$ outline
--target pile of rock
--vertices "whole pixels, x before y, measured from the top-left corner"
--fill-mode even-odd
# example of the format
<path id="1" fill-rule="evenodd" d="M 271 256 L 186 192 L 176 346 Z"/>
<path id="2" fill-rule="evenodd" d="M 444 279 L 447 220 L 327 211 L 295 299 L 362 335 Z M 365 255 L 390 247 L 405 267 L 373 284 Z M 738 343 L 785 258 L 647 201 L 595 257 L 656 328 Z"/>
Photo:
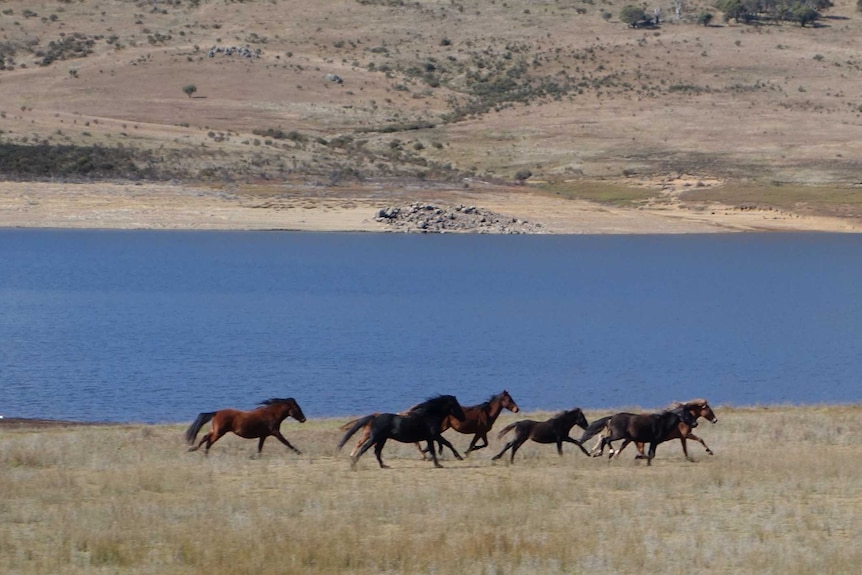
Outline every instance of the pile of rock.
<path id="1" fill-rule="evenodd" d="M 231 47 L 213 46 L 207 53 L 208 57 L 212 58 L 219 54 L 227 56 L 237 56 L 247 58 L 259 58 L 261 55 L 261 49 L 252 50 L 249 46 L 240 47 L 230 46 Z"/>
<path id="2" fill-rule="evenodd" d="M 380 208 L 374 220 L 385 224 L 394 231 L 412 233 L 476 233 L 499 234 L 534 234 L 545 233 L 540 223 L 533 223 L 472 206 L 441 207 L 432 204 L 415 203 L 405 206 Z"/>

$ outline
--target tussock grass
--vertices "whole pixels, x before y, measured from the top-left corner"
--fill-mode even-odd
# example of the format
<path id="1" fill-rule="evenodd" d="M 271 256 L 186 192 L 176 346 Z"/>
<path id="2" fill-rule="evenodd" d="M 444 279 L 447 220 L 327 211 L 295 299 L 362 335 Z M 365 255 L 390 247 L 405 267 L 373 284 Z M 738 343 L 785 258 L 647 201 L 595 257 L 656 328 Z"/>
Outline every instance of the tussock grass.
<path id="1" fill-rule="evenodd" d="M 857 540 L 862 518 L 862 406 L 818 407 L 718 408 L 719 424 L 702 423 L 696 430 L 717 453 L 710 458 L 695 442 L 689 445 L 696 462 L 685 462 L 676 441 L 662 446 L 652 467 L 633 460 L 634 450 L 628 447 L 620 460 L 589 459 L 567 446 L 561 459 L 552 446 L 524 445 L 514 465 L 490 461 L 501 441 L 460 463 L 445 455 L 445 470 L 420 461 L 413 446 L 388 443 L 383 455 L 393 470 L 380 470 L 369 452 L 352 472 L 345 453 L 334 453 L 342 421 L 324 420 L 284 424 L 283 431 L 305 454 L 297 457 L 273 440 L 256 459 L 256 442 L 227 436 L 216 444 L 208 457 L 187 451 L 181 437 L 184 426 L 118 426 L 12 430 L 0 428 L 0 564 L 3 572 L 20 574 L 137 573 L 181 574 L 370 573 L 686 573 L 706 569 L 724 573 L 855 573 L 862 556 Z M 452 441 L 463 450 L 469 437 L 451 433 Z M 497 424 L 499 428 L 516 418 L 508 413 Z"/>

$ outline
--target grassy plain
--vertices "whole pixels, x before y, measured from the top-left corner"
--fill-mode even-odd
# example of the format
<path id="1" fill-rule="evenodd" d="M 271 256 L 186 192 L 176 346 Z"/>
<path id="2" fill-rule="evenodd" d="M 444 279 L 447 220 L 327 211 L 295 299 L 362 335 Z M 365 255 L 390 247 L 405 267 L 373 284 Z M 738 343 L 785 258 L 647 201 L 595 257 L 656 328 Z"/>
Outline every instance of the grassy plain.
<path id="1" fill-rule="evenodd" d="M 0 564 L 4 573 L 23 575 L 105 573 L 141 574 L 426 573 L 659 573 L 856 574 L 862 555 L 857 536 L 862 530 L 862 405 L 853 406 L 717 408 L 718 424 L 701 423 L 697 431 L 717 453 L 708 457 L 697 443 L 689 445 L 696 462 L 684 461 L 677 442 L 661 446 L 652 468 L 634 460 L 631 448 L 619 460 L 589 459 L 569 448 L 561 459 L 552 447 L 527 444 L 518 454 L 514 465 L 489 460 L 501 441 L 459 463 L 448 458 L 442 470 L 418 460 L 413 446 L 388 443 L 383 456 L 394 469 L 380 470 L 369 453 L 352 472 L 345 454 L 334 453 L 341 421 L 313 419 L 304 424 L 286 423 L 282 430 L 305 454 L 297 457 L 275 442 L 266 444 L 262 457 L 253 460 L 255 442 L 228 436 L 214 446 L 209 457 L 186 451 L 180 425 L 137 425 L 29 428 L 0 427 Z M 468 436 L 452 437 L 462 449 Z M 505 415 L 497 428 L 515 416 Z"/>

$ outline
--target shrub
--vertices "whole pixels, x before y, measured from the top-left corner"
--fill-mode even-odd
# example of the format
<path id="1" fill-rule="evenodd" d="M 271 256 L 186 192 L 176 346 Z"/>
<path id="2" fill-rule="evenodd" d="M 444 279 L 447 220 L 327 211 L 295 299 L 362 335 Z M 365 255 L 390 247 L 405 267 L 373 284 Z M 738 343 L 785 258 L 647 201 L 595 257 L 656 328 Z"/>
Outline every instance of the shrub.
<path id="1" fill-rule="evenodd" d="M 632 5 L 627 5 L 621 10 L 619 18 L 623 22 L 634 29 L 642 22 L 646 20 L 646 14 L 643 8 Z"/>

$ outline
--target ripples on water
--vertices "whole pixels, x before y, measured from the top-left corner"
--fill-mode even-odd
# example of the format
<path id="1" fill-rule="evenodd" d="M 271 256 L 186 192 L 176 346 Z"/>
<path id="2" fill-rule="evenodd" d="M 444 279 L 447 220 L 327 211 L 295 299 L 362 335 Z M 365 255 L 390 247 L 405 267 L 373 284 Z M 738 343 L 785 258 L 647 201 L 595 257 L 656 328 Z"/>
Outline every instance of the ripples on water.
<path id="1" fill-rule="evenodd" d="M 655 408 L 674 400 L 706 395 L 714 404 L 858 402 L 862 341 L 861 236 L 818 234 L 750 234 L 666 236 L 437 236 L 309 233 L 2 230 L 0 240 L 0 413 L 7 416 L 142 422 L 188 421 L 200 411 L 226 407 L 249 408 L 266 397 L 295 395 L 309 417 L 338 416 L 381 410 L 397 411 L 436 393 L 455 393 L 464 404 L 477 403 L 507 387 L 523 409 L 639 406 Z"/>

